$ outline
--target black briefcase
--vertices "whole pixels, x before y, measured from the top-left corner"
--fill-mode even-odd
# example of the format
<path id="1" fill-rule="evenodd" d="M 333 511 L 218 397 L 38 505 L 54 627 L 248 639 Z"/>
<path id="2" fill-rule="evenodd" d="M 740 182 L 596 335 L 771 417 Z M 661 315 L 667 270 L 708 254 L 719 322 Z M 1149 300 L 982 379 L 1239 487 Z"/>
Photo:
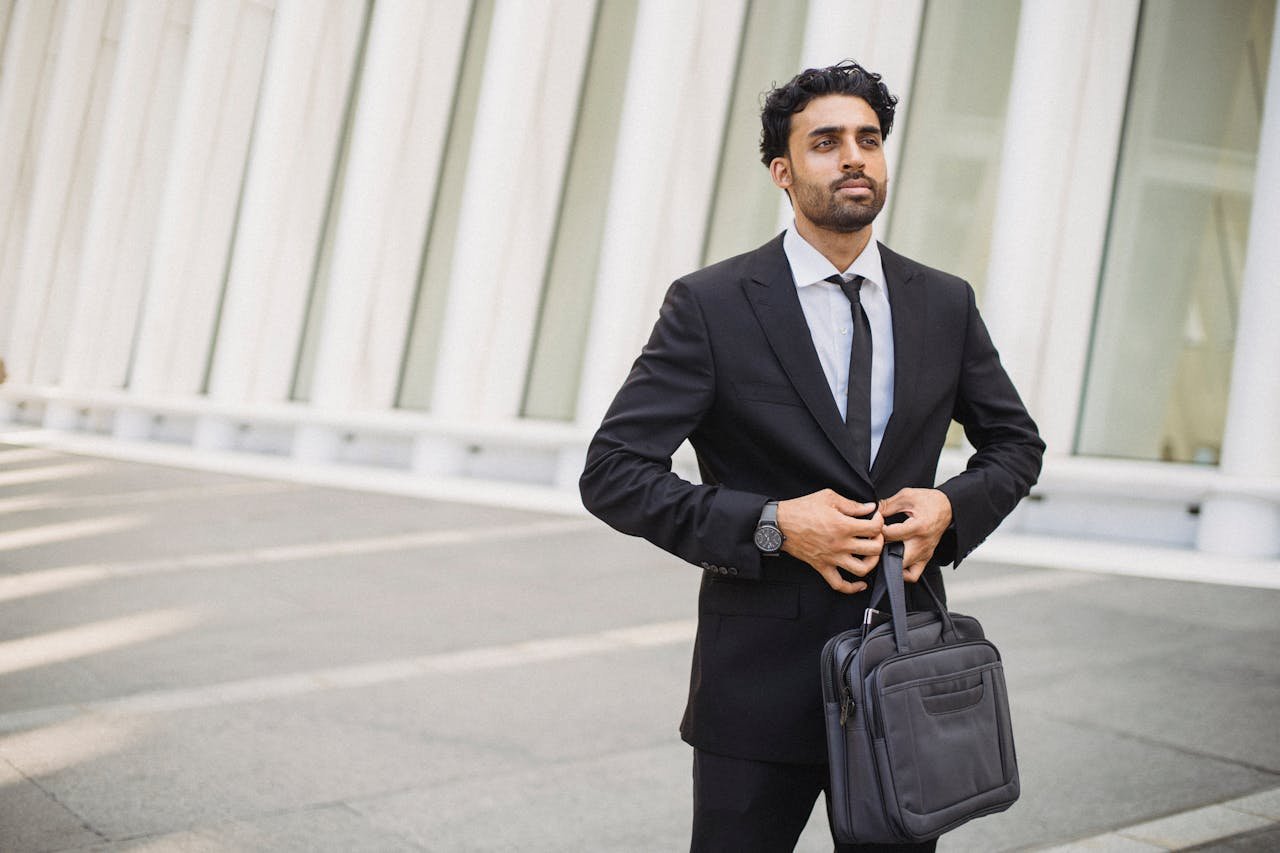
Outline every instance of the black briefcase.
<path id="1" fill-rule="evenodd" d="M 821 667 L 831 779 L 832 818 L 837 840 L 846 843 L 905 843 L 929 840 L 974 818 L 1007 809 L 1019 797 L 1019 780 L 1001 657 L 975 618 L 948 612 L 922 577 L 937 609 L 906 613 L 901 543 L 890 543 L 882 555 L 882 569 L 877 571 L 871 602 L 880 607 L 887 592 L 890 608 L 888 614 L 869 607 L 863 626 L 834 635 L 823 648 Z"/>

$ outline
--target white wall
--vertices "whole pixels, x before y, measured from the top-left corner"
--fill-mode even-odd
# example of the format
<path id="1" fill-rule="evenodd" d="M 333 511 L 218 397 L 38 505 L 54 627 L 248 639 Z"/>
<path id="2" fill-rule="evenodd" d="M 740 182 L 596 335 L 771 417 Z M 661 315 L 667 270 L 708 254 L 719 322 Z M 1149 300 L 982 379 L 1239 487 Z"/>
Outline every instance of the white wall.
<path id="1" fill-rule="evenodd" d="M 147 442 L 175 442 L 197 453 L 257 450 L 325 464 L 378 465 L 409 476 L 535 484 L 569 496 L 585 441 L 645 339 L 669 281 L 701 262 L 731 99 L 739 89 L 746 0 L 599 0 L 635 21 L 625 85 L 616 94 L 618 128 L 611 174 L 591 199 L 603 223 L 594 292 L 577 321 L 588 326 L 580 373 L 563 379 L 578 391 L 575 418 L 550 424 L 519 417 L 595 29 L 602 18 L 595 2 L 493 0 L 0 0 L 0 349 L 12 378 L 0 391 L 0 419 Z M 1039 503 L 1020 523 L 1067 532 L 1100 528 L 1083 506 L 1112 492 L 1115 468 L 1072 457 L 1139 2 L 1024 0 L 1018 26 L 984 310 L 1007 363 L 1043 427 L 1052 452 Z M 922 2 L 809 0 L 799 66 L 854 56 L 880 72 L 902 99 L 899 127 L 908 127 Z M 1186 511 L 1204 495 L 1240 489 L 1230 472 L 1160 466 L 1121 469 L 1140 483 L 1172 475 L 1183 479 L 1140 513 L 1147 538 L 1190 543 L 1197 523 Z M 433 327 L 429 412 L 396 409 L 415 322 Z M 432 224 L 457 223 L 437 317 L 415 318 Z M 468 44 L 483 44 L 474 112 L 455 116 Z M 1271 472 L 1247 487 L 1269 508 L 1280 504 L 1280 480 Z M 445 164 L 450 127 L 473 127 L 461 162 Z M 462 179 L 457 201 L 442 201 L 441 185 Z M 305 402 L 292 400 L 302 370 L 310 376 Z M 1089 181 L 1070 166 L 1087 160 Z M 302 363 L 307 334 L 315 361 Z"/>

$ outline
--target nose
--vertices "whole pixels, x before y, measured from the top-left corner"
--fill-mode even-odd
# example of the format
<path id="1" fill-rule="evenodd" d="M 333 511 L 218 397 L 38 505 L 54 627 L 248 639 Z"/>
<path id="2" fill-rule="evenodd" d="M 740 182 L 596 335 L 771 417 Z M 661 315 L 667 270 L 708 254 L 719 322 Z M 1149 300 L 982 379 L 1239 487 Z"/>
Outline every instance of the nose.
<path id="1" fill-rule="evenodd" d="M 856 140 L 848 140 L 842 145 L 841 156 L 841 167 L 842 171 L 851 172 L 857 172 L 862 171 L 865 165 L 865 160 L 861 147 L 857 145 Z"/>

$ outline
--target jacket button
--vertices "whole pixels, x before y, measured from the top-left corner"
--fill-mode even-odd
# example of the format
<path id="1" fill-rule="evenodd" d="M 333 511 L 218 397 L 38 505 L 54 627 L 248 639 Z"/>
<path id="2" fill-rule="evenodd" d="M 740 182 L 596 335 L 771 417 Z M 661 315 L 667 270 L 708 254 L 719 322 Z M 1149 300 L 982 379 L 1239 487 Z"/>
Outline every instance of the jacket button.
<path id="1" fill-rule="evenodd" d="M 738 571 L 736 567 L 730 567 L 728 571 L 730 575 L 737 575 Z"/>

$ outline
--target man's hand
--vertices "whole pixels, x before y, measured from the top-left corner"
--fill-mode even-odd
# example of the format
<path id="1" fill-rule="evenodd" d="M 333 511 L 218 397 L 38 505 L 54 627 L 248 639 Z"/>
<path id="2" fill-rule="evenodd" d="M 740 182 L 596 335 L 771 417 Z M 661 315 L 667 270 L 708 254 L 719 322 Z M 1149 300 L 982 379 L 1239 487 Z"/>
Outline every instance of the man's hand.
<path id="1" fill-rule="evenodd" d="M 952 509 L 949 498 L 938 489 L 904 488 L 891 497 L 880 502 L 880 513 L 884 518 L 904 512 L 909 518 L 901 523 L 884 525 L 884 540 L 904 542 L 903 571 L 905 581 L 914 583 L 919 579 L 941 538 L 952 522 Z"/>
<path id="2" fill-rule="evenodd" d="M 883 520 L 874 503 L 860 503 L 844 498 L 829 488 L 819 492 L 778 503 L 777 521 L 785 539 L 781 550 L 807 563 L 822 575 L 832 589 L 849 595 L 867 589 L 866 582 L 845 580 L 838 570 L 843 569 L 860 578 L 865 576 L 875 567 L 884 543 L 882 534 Z"/>

